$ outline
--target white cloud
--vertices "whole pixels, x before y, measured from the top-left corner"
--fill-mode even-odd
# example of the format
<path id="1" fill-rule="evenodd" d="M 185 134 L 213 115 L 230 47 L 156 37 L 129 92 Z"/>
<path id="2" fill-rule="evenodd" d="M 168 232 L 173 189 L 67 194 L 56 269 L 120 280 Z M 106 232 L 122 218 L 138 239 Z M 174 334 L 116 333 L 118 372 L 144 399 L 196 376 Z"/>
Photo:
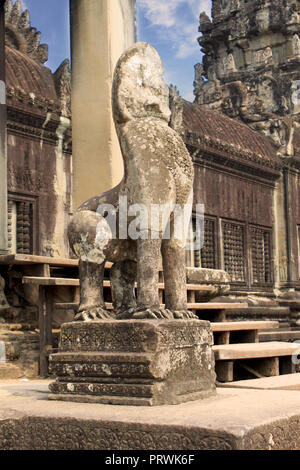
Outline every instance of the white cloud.
<path id="1" fill-rule="evenodd" d="M 161 0 L 140 0 L 140 7 L 144 10 L 145 16 L 150 22 L 152 26 L 159 26 L 170 27 L 174 25 L 176 20 L 176 15 L 178 6 L 182 4 L 182 0 L 172 0 L 172 2 L 168 2 L 162 3 Z"/>
<path id="2" fill-rule="evenodd" d="M 23 0 L 21 0 L 21 4 L 22 10 L 23 11 L 28 9 L 26 2 Z"/>
<path id="3" fill-rule="evenodd" d="M 211 12 L 211 0 L 174 0 L 170 1 L 154 0 L 138 0 L 141 8 L 151 27 L 156 28 L 156 32 L 161 39 L 171 41 L 173 47 L 176 51 L 176 58 L 183 59 L 192 55 L 199 49 L 197 42 L 199 36 L 198 27 L 198 19 L 201 12 L 205 11 L 209 16 Z"/>

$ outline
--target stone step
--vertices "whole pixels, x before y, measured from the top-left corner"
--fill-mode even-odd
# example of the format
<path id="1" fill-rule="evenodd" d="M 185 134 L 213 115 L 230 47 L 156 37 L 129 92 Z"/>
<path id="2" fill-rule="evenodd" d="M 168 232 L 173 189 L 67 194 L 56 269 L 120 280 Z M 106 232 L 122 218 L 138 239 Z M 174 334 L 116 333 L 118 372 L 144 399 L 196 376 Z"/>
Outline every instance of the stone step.
<path id="1" fill-rule="evenodd" d="M 8 363 L 4 364 L 0 364 L 0 380 L 16 379 L 24 376 L 24 374 L 20 369 L 20 368 L 12 364 Z"/>
<path id="2" fill-rule="evenodd" d="M 72 303 L 66 302 L 59 302 L 55 303 L 55 308 L 57 308 L 59 310 L 73 310 L 77 311 L 79 306 L 79 305 L 78 301 L 77 303 L 71 302 Z M 109 310 L 111 308 L 107 307 L 110 305 L 112 306 L 112 304 L 106 304 L 106 306 Z"/>
<path id="3" fill-rule="evenodd" d="M 12 254 L 8 255 L 0 255 L 0 263 L 4 265 L 4 264 L 11 265 L 24 265 L 29 264 L 27 265 L 42 264 L 48 264 L 53 266 L 74 267 L 78 267 L 78 260 L 72 259 L 59 258 L 40 256 L 35 255 L 19 254 Z"/>
<path id="4" fill-rule="evenodd" d="M 247 310 L 246 314 L 250 317 L 262 316 L 267 315 L 265 316 L 274 315 L 278 316 L 283 315 L 287 315 L 291 312 L 290 311 L 289 307 L 274 307 L 276 306 L 268 307 L 254 307 L 247 305 Z M 245 310 L 244 309 L 240 309 L 236 310 L 232 313 L 230 305 L 227 310 L 228 310 L 228 314 L 233 313 L 237 316 L 240 314 L 244 314 Z"/>
<path id="5" fill-rule="evenodd" d="M 215 332 L 238 331 L 249 330 L 263 330 L 274 329 L 279 328 L 279 323 L 275 321 L 247 321 L 243 322 L 219 322 L 211 323 L 212 331 Z"/>
<path id="6" fill-rule="evenodd" d="M 236 344 L 216 345 L 212 347 L 215 355 L 217 380 L 220 382 L 233 382 L 241 380 L 274 376 L 278 376 L 281 374 L 291 374 L 296 372 L 295 358 L 297 360 L 300 353 L 300 344 L 277 342 L 270 342 L 268 343 L 254 343 Z"/>
<path id="7" fill-rule="evenodd" d="M 300 354 L 300 344 L 287 343 L 279 342 L 272 342 L 268 343 L 262 343 L 254 344 L 250 343 L 229 345 L 221 345 L 213 346 L 213 350 L 215 355 L 215 360 L 221 361 L 224 360 L 234 360 L 247 359 L 264 358 L 286 356 L 291 356 L 298 353 Z"/>
<path id="8" fill-rule="evenodd" d="M 280 329 L 276 331 L 267 331 L 259 332 L 259 341 L 262 342 L 282 341 L 286 342 L 290 342 L 300 340 L 300 329 L 299 331 L 287 329 L 282 330 Z"/>
<path id="9" fill-rule="evenodd" d="M 218 384 L 219 387 L 228 388 L 242 388 L 246 389 L 269 390 L 300 390 L 300 373 L 295 373 L 293 374 L 288 374 L 279 376 L 269 377 L 265 377 L 258 379 L 243 380 L 229 383 Z"/>
<path id="10" fill-rule="evenodd" d="M 288 299 L 284 300 L 280 300 L 278 301 L 280 306 L 283 307 L 289 307 L 291 311 L 297 310 L 295 311 L 300 311 L 300 300 L 297 300 Z"/>
<path id="11" fill-rule="evenodd" d="M 44 286 L 70 286 L 79 287 L 80 283 L 79 279 L 71 278 L 44 277 L 30 276 L 23 276 L 22 280 L 23 284 L 34 284 Z M 213 287 L 211 286 L 195 284 L 187 284 L 185 288 L 189 291 L 212 291 Z M 111 282 L 107 280 L 103 280 L 103 287 L 111 288 Z M 158 283 L 158 289 L 162 290 L 166 289 L 164 283 Z"/>
<path id="12" fill-rule="evenodd" d="M 24 325 L 23 325 L 20 323 L 0 323 L 0 332 L 3 331 L 21 331 L 24 329 Z"/>
<path id="13" fill-rule="evenodd" d="M 285 307 L 271 306 L 268 307 L 264 306 L 258 307 L 248 306 L 248 309 L 239 309 L 231 310 L 230 308 L 226 310 L 226 317 L 228 321 L 279 321 L 282 328 L 287 328 L 290 326 L 291 316 L 291 312 L 289 307 Z"/>
<path id="14" fill-rule="evenodd" d="M 259 331 L 279 328 L 279 322 L 257 321 L 245 321 L 243 322 L 225 322 L 211 323 L 212 330 L 214 335 L 214 345 L 221 345 L 241 343 L 259 343 Z"/>
<path id="15" fill-rule="evenodd" d="M 244 307 L 245 309 L 247 306 L 247 304 L 241 304 L 233 303 L 233 304 L 209 302 L 208 303 L 202 302 L 204 303 L 188 303 L 187 306 L 188 309 L 194 311 L 208 312 L 206 316 L 210 317 L 209 320 L 225 321 L 226 306 L 230 305 L 231 309 Z M 80 304 L 76 303 L 62 303 L 55 303 L 55 308 L 62 310 L 77 310 Z M 106 303 L 106 308 L 109 310 L 113 310 L 113 303 Z M 163 309 L 165 305 L 161 304 L 161 306 Z M 203 319 L 207 318 L 202 318 L 201 314 L 198 315 Z"/>

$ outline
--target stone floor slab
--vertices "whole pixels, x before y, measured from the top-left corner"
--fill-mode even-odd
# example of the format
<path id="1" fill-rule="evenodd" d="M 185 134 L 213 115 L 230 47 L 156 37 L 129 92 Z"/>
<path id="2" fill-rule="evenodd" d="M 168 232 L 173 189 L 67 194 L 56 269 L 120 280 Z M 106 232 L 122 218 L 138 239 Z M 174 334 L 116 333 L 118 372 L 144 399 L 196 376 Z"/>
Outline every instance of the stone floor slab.
<path id="1" fill-rule="evenodd" d="M 209 399 L 177 405 L 159 406 L 154 408 L 142 407 L 56 402 L 48 401 L 48 389 L 49 381 L 26 381 L 0 381 L 0 449 L 22 449 L 27 450 L 54 449 L 141 450 L 188 450 L 247 449 L 251 450 L 280 449 L 300 449 L 300 391 L 230 389 L 218 388 L 217 395 Z"/>
<path id="2" fill-rule="evenodd" d="M 289 374 L 278 376 L 270 377 L 266 377 L 258 379 L 254 379 L 237 381 L 230 383 L 219 384 L 220 387 L 229 388 L 242 388 L 246 389 L 269 390 L 300 390 L 300 373 L 296 373 L 294 374 Z"/>

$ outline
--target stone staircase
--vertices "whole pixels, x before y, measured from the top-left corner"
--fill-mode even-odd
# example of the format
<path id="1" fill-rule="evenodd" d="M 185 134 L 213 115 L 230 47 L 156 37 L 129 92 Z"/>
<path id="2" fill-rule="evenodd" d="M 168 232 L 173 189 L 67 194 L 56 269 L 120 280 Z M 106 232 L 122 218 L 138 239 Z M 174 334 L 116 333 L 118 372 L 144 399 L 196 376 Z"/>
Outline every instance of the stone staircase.
<path id="1" fill-rule="evenodd" d="M 280 341 L 291 342 L 299 341 L 300 343 L 300 333 L 299 329 L 287 328 L 283 328 L 285 329 L 280 329 L 273 331 L 265 331 L 259 332 L 259 341 L 262 342 Z"/>
<path id="2" fill-rule="evenodd" d="M 282 306 L 275 303 L 269 306 L 263 305 L 253 306 L 249 305 L 247 309 L 237 309 L 235 310 L 227 309 L 226 315 L 228 320 L 239 321 L 275 321 L 279 322 L 280 328 L 289 328 L 291 319 L 291 312 L 289 306 Z"/>
<path id="3" fill-rule="evenodd" d="M 282 298 L 278 299 L 278 302 L 281 308 L 288 308 L 290 311 L 291 326 L 295 328 L 300 327 L 300 300 L 299 298 L 289 299 Z"/>
<path id="4" fill-rule="evenodd" d="M 223 383 L 219 383 L 218 386 L 224 388 L 241 388 L 245 389 L 266 390 L 295 390 L 300 391 L 300 373 L 295 373 L 293 374 L 287 374 L 278 376 L 268 377 L 231 382 Z"/>
<path id="5" fill-rule="evenodd" d="M 214 349 L 216 364 L 217 381 L 220 386 L 239 384 L 252 386 L 252 382 L 265 384 L 270 378 L 270 382 L 275 383 L 275 378 L 284 377 L 288 378 L 292 374 L 291 382 L 298 380 L 297 365 L 292 360 L 293 356 L 297 357 L 297 352 L 300 348 L 299 344 L 292 344 L 300 338 L 300 331 L 292 328 L 289 321 L 291 308 L 296 312 L 300 304 L 290 299 L 283 299 L 280 304 L 247 307 L 247 304 L 233 302 L 229 297 L 219 298 L 209 302 L 195 302 L 197 293 L 208 291 L 212 286 L 189 283 L 187 288 L 189 308 L 193 309 L 201 319 L 210 320 L 214 337 Z M 70 287 L 78 289 L 79 283 L 74 260 L 58 260 L 39 257 L 22 257 L 15 255 L 14 262 L 25 266 L 22 280 L 23 284 L 38 285 L 41 293 L 45 288 L 49 294 L 49 289 Z M 33 342 L 32 357 L 25 360 L 31 365 L 33 357 L 38 357 L 37 339 L 39 335 L 38 330 L 25 332 L 21 324 L 18 332 L 18 325 L 6 325 L 4 335 L 10 334 L 9 344 L 16 344 L 19 356 L 24 357 L 23 342 L 26 347 Z M 14 364 L 8 364 L 0 365 L 0 377 L 20 376 L 20 372 L 15 367 L 16 363 L 13 359 Z M 78 306 L 78 294 L 73 301 L 53 302 L 57 310 L 75 310 Z M 108 279 L 110 264 L 106 270 L 107 277 L 103 284 L 106 295 L 107 308 L 112 309 L 110 290 L 110 283 Z M 164 288 L 163 279 L 160 274 L 159 290 L 161 303 L 164 303 Z M 56 349 L 59 330 L 52 331 L 52 348 Z M 16 355 L 14 348 L 11 352 L 12 357 Z M 24 366 L 21 370 L 24 374 Z"/>
<path id="6" fill-rule="evenodd" d="M 257 383 L 257 388 L 261 382 L 262 387 L 268 386 L 268 379 L 273 383 L 284 385 L 285 379 L 274 381 L 274 377 L 287 377 L 289 386 L 293 386 L 295 379 L 295 387 L 300 383 L 297 371 L 298 354 L 300 354 L 300 344 L 297 344 L 285 341 L 267 341 L 261 342 L 265 335 L 277 334 L 280 339 L 282 333 L 279 329 L 279 322 L 257 321 L 235 322 L 212 323 L 212 329 L 214 336 L 214 344 L 213 348 L 215 356 L 217 380 L 219 386 L 235 386 L 243 388 L 247 388 L 248 382 L 253 388 L 256 381 L 262 381 Z"/>
<path id="7" fill-rule="evenodd" d="M 300 358 L 300 334 L 298 317 L 300 319 L 300 301 L 293 299 L 279 299 L 263 302 L 259 305 L 251 305 L 246 309 L 225 310 L 228 330 L 222 333 L 220 341 L 215 334 L 215 343 L 214 350 L 215 354 L 217 378 L 219 386 L 243 388 L 274 389 L 291 389 L 300 390 L 298 353 Z M 236 333 L 239 329 L 239 324 L 243 330 Z M 232 324 L 234 324 L 234 330 L 230 330 Z"/>
<path id="8" fill-rule="evenodd" d="M 249 381 L 264 379 L 267 384 L 267 378 L 292 375 L 298 381 L 297 367 L 293 364 L 292 357 L 300 351 L 300 345 L 291 343 L 292 338 L 300 339 L 300 331 L 282 330 L 278 321 L 212 321 L 211 325 L 214 338 L 214 344 L 213 349 L 215 354 L 217 381 L 219 386 L 223 386 L 238 383 L 246 386 Z M 198 304 L 190 304 L 189 308 L 194 307 L 199 317 L 207 319 L 215 314 L 214 310 L 219 305 L 215 302 L 209 302 L 214 309 L 210 311 L 208 302 L 202 304 L 202 309 L 197 310 Z M 62 303 L 55 306 L 61 309 L 77 308 L 79 304 L 66 304 Z M 190 294 L 195 286 L 191 285 L 187 287 Z M 231 312 L 238 310 L 232 308 L 232 304 L 227 304 Z M 249 309 L 244 307 L 239 310 L 245 312 Z M 107 303 L 107 308 L 112 309 L 112 304 Z M 227 305 L 219 303 L 223 310 Z M 164 285 L 160 283 L 160 289 L 164 289 Z"/>

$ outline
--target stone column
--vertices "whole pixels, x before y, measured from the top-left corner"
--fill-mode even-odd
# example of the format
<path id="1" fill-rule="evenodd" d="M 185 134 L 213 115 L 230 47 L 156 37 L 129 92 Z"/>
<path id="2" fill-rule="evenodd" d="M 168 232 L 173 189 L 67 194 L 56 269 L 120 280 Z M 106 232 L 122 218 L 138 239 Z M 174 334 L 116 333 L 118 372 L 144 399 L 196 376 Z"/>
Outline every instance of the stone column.
<path id="1" fill-rule="evenodd" d="M 113 121 L 111 107 L 111 87 L 115 64 L 124 50 L 136 41 L 136 0 L 70 0 L 71 26 L 72 78 L 72 118 L 73 140 L 73 204 L 74 210 L 87 199 L 111 188 L 119 183 L 123 176 L 123 162 Z"/>
<path id="2" fill-rule="evenodd" d="M 299 202 L 297 200 L 298 194 L 298 174 L 297 170 L 291 167 L 283 169 L 285 196 L 285 201 L 286 215 L 285 213 L 286 229 L 287 248 L 288 256 L 288 287 L 293 288 L 297 287 L 299 285 L 298 270 L 298 244 L 297 221 L 296 215 Z"/>
<path id="3" fill-rule="evenodd" d="M 288 252 L 289 252 L 287 235 L 286 214 L 285 185 L 285 178 L 283 174 L 277 183 L 274 194 L 274 240 L 275 254 L 274 258 L 275 278 L 275 288 L 278 289 L 286 287 L 289 279 L 289 271 Z"/>
<path id="4" fill-rule="evenodd" d="M 5 76 L 5 27 L 4 0 L 0 0 L 0 254 L 7 253 L 7 156 L 6 113 L 6 99 Z"/>
<path id="5" fill-rule="evenodd" d="M 283 169 L 281 179 L 276 183 L 274 213 L 275 218 L 274 222 L 275 232 L 274 242 L 275 248 L 275 287 L 278 289 L 293 289 L 298 286 L 298 243 L 297 222 L 295 218 L 297 211 L 297 193 L 298 173 L 287 167 Z"/>

